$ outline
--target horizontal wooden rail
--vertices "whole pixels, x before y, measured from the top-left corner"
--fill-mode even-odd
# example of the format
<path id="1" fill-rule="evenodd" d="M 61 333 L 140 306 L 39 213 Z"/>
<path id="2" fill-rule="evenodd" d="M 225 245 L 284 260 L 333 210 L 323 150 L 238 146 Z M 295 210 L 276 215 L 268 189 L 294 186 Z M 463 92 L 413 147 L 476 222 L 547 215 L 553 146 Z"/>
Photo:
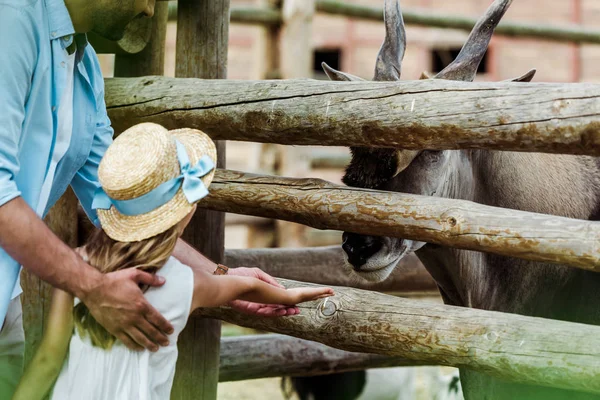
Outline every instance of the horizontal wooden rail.
<path id="1" fill-rule="evenodd" d="M 314 169 L 345 169 L 351 161 L 351 157 L 350 154 L 333 154 L 323 151 L 311 151 L 310 156 L 309 154 L 311 166 Z"/>
<path id="2" fill-rule="evenodd" d="M 406 366 L 418 366 L 432 364 L 409 360 L 405 358 L 364 353 L 349 352 L 332 348 L 319 343 L 277 334 L 268 334 L 264 335 L 252 335 L 221 338 L 220 356 L 219 382 L 223 382 L 286 376 L 313 376 L 375 368 L 380 368 Z"/>
<path id="3" fill-rule="evenodd" d="M 532 260 L 559 263 L 590 270 L 600 271 L 600 222 L 579 220 L 488 206 L 468 201 L 353 188 L 337 185 L 319 179 L 297 179 L 247 174 L 228 170 L 218 170 L 211 185 L 211 194 L 200 202 L 199 206 L 214 210 L 287 220 L 320 229 L 334 229 L 379 236 L 390 236 L 435 243 L 440 245 L 493 253 Z"/>
<path id="4" fill-rule="evenodd" d="M 280 25 L 282 22 L 282 16 L 280 11 L 276 9 L 268 7 L 235 7 L 230 9 L 230 20 L 232 23 L 236 23 L 256 25 L 266 26 L 273 25 Z M 177 3 L 172 1 L 169 5 L 169 21 L 177 21 Z"/>
<path id="5" fill-rule="evenodd" d="M 202 129 L 214 139 L 238 140 L 296 145 L 314 145 L 392 147 L 411 149 L 445 149 L 468 148 L 600 155 L 600 84 L 513 83 L 469 83 L 438 80 L 390 82 L 327 82 L 312 80 L 246 81 L 188 79 L 160 77 L 137 78 L 112 78 L 106 80 L 106 99 L 109 115 L 117 132 L 143 121 L 157 122 L 168 128 L 191 127 Z"/>
<path id="6" fill-rule="evenodd" d="M 348 351 L 365 352 L 402 357 L 419 362 L 469 368 L 500 378 L 517 382 L 584 391 L 600 394 L 600 327 L 510 314 L 434 304 L 416 300 L 405 299 L 369 291 L 338 287 L 334 297 L 300 305 L 301 315 L 282 318 L 262 318 L 240 313 L 228 308 L 199 309 L 196 314 L 222 320 L 239 325 L 320 342 L 329 346 Z M 314 285 L 293 281 L 280 281 L 287 287 Z"/>
<path id="7" fill-rule="evenodd" d="M 560 42 L 589 43 L 600 44 L 600 31 L 582 27 L 577 25 L 566 26 L 534 24 L 511 22 L 501 22 L 495 31 L 495 35 L 513 37 L 530 38 Z M 429 10 L 415 10 L 408 9 L 403 11 L 403 18 L 406 25 L 412 25 L 436 28 L 456 29 L 470 32 L 478 19 L 456 15 L 449 15 L 436 13 Z M 383 7 L 374 7 L 333 0 L 316 0 L 316 11 L 326 14 L 373 21 L 383 21 Z M 247 24 L 270 25 L 282 25 L 282 17 L 280 12 L 274 9 L 266 7 L 233 7 L 231 11 L 231 22 Z M 173 2 L 169 4 L 169 20 L 176 20 L 177 8 L 177 3 Z"/>
<path id="8" fill-rule="evenodd" d="M 600 44 L 600 31 L 583 28 L 579 26 L 561 26 L 543 25 L 508 22 L 500 22 L 494 33 L 496 35 L 540 39 L 553 41 Z M 446 28 L 464 30 L 470 32 L 476 23 L 477 19 L 467 17 L 437 14 L 428 10 L 418 11 L 414 10 L 402 10 L 403 18 L 406 25 L 415 25 L 436 28 Z M 369 20 L 383 21 L 383 7 L 372 7 L 335 0 L 316 0 L 316 11 L 329 14 Z"/>
<path id="9" fill-rule="evenodd" d="M 350 274 L 344 267 L 344 255 L 340 245 L 293 249 L 225 249 L 225 264 L 231 267 L 257 267 L 275 277 L 309 282 L 326 285 L 345 286 L 390 293 L 411 292 L 425 292 L 434 293 L 438 290 L 435 282 L 414 254 L 405 257 L 390 276 L 382 282 L 375 283 L 366 281 Z"/>

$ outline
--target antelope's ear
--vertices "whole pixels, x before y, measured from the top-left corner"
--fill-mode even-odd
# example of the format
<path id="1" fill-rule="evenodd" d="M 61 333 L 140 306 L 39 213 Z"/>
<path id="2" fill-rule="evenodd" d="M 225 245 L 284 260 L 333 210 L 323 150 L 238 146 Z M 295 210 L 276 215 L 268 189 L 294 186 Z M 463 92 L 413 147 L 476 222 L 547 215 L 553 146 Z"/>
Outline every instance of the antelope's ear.
<path id="1" fill-rule="evenodd" d="M 536 72 L 536 69 L 532 69 L 520 77 L 505 80 L 505 82 L 530 82 L 534 76 Z"/>
<path id="2" fill-rule="evenodd" d="M 433 76 L 426 71 L 422 71 L 421 76 L 420 74 L 419 80 L 429 79 L 433 79 Z"/>
<path id="3" fill-rule="evenodd" d="M 324 62 L 322 62 L 321 65 L 324 71 L 329 78 L 333 81 L 365 81 L 362 78 L 346 73 L 333 69 Z"/>

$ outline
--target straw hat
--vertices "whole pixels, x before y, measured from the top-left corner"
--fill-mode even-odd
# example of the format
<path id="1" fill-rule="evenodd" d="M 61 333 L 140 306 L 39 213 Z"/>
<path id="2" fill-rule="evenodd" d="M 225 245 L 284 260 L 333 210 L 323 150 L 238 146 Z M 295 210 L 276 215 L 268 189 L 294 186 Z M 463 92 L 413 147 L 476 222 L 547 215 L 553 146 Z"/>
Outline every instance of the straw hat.
<path id="1" fill-rule="evenodd" d="M 201 131 L 193 129 L 181 129 L 169 131 L 155 123 L 141 123 L 130 128 L 117 137 L 107 150 L 100 164 L 98 172 L 99 180 L 103 190 L 111 201 L 118 201 L 135 199 L 150 192 L 160 185 L 182 174 L 178 157 L 176 139 L 184 146 L 192 167 L 206 154 L 216 164 L 217 157 L 215 145 L 209 137 Z M 139 241 L 154 236 L 167 230 L 175 225 L 190 213 L 194 206 L 189 202 L 180 186 L 174 197 L 164 204 L 145 213 L 137 215 L 125 215 L 118 211 L 113 204 L 109 209 L 97 209 L 99 219 L 104 230 L 111 239 L 126 242 Z M 207 189 L 214 175 L 214 168 L 200 179 Z"/>

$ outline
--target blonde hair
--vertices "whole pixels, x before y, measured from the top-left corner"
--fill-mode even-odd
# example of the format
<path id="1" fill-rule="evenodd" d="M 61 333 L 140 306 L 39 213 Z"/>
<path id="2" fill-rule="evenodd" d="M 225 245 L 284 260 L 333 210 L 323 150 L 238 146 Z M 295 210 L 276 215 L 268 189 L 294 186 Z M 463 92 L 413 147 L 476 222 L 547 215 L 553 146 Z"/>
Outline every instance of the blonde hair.
<path id="1" fill-rule="evenodd" d="M 93 233 L 84 248 L 88 258 L 88 263 L 103 273 L 108 273 L 129 268 L 136 268 L 146 272 L 155 273 L 165 264 L 171 255 L 182 232 L 181 224 L 177 224 L 164 232 L 144 240 L 133 242 L 122 242 L 111 239 L 103 230 L 98 230 Z M 81 302 L 75 306 L 73 313 L 76 331 L 82 337 L 89 336 L 93 346 L 110 350 L 117 339 L 96 321 L 85 304 Z"/>

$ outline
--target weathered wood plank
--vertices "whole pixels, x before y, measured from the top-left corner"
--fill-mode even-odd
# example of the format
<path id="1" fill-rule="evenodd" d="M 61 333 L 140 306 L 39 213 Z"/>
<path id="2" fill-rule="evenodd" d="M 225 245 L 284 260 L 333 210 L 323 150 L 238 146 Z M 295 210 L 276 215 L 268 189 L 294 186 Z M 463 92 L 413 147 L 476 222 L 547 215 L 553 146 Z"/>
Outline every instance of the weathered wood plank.
<path id="1" fill-rule="evenodd" d="M 485 252 L 532 260 L 559 263 L 590 270 L 600 271 L 600 223 L 488 206 L 467 201 L 354 188 L 337 185 L 318 179 L 297 179 L 256 175 L 233 171 L 218 170 L 211 185 L 211 194 L 200 202 L 198 206 L 210 209 L 292 221 L 320 229 L 340 230 L 378 236 L 390 236 L 435 243 L 441 245 Z"/>
<path id="2" fill-rule="evenodd" d="M 600 43 L 600 31 L 592 30 L 575 25 L 567 26 L 529 24 L 506 21 L 508 22 L 501 22 L 495 30 L 494 34 L 500 36 L 531 38 L 553 41 L 583 43 Z M 429 11 L 403 10 L 403 17 L 405 24 L 421 26 L 464 30 L 470 32 L 476 23 L 478 19 L 455 15 L 444 15 Z M 383 9 L 379 7 L 373 7 L 336 0 L 317 0 L 317 11 L 333 15 L 377 21 L 383 21 Z"/>
<path id="3" fill-rule="evenodd" d="M 502 379 L 538 385 L 600 393 L 600 327 L 496 312 L 434 304 L 355 289 L 336 287 L 334 297 L 300 305 L 301 314 L 293 317 L 279 318 L 263 318 L 253 317 L 225 308 L 201 309 L 197 313 L 239 325 L 320 342 L 329 346 L 348 351 L 356 351 L 403 357 L 416 361 L 474 369 Z M 313 286 L 306 283 L 290 281 L 281 281 L 286 287 Z"/>
<path id="4" fill-rule="evenodd" d="M 532 38 L 551 41 L 583 43 L 600 43 L 600 31 L 574 25 L 569 26 L 530 24 L 506 21 L 499 24 L 495 31 L 495 35 L 513 37 Z M 405 9 L 402 14 L 406 25 L 412 25 L 436 28 L 458 29 L 470 32 L 475 24 L 477 19 L 456 15 L 445 15 L 424 11 Z M 379 7 L 373 7 L 334 0 L 316 0 L 316 8 L 318 12 L 331 15 L 375 21 L 383 21 L 383 9 Z M 282 24 L 282 15 L 275 10 L 265 7 L 236 7 L 231 10 L 231 19 L 233 23 L 268 25 L 275 26 Z M 175 19 L 178 5 L 174 2 L 170 2 L 170 18 Z"/>
<path id="5" fill-rule="evenodd" d="M 221 352 L 219 376 L 219 381 L 222 382 L 285 376 L 306 376 L 321 375 L 359 370 L 371 368 L 381 368 L 402 366 L 431 365 L 431 363 L 420 362 L 404 358 L 365 353 L 349 352 L 332 348 L 319 343 L 281 335 L 271 334 L 264 335 L 250 335 L 238 337 L 229 337 L 221 339 Z"/>
<path id="6" fill-rule="evenodd" d="M 413 253 L 402 259 L 392 274 L 382 282 L 369 282 L 349 274 L 343 265 L 344 256 L 341 246 L 330 246 L 295 249 L 225 249 L 225 264 L 231 267 L 257 267 L 271 275 L 280 278 L 303 281 L 326 285 L 346 286 L 383 292 L 437 292 L 437 285 L 433 279 Z"/>
<path id="7" fill-rule="evenodd" d="M 280 26 L 282 22 L 282 18 L 281 11 L 273 7 L 263 6 L 238 6 L 231 9 L 230 14 L 230 20 L 232 23 L 236 23 L 265 26 Z M 177 20 L 177 2 L 171 1 L 169 3 L 169 20 Z"/>
<path id="8" fill-rule="evenodd" d="M 175 76 L 180 77 L 192 77 L 210 79 L 225 79 L 227 74 L 227 55 L 229 31 L 229 18 L 230 0 L 179 0 Z M 221 327 L 220 321 L 204 319 L 191 318 L 178 340 L 179 357 L 177 363 L 176 376 L 171 396 L 173 400 L 195 399 L 204 400 L 215 400 L 217 396 L 220 335 Z M 224 214 L 200 209 L 194 216 L 185 232 L 184 237 L 190 244 L 215 262 L 222 262 L 224 251 Z M 225 168 L 225 141 L 217 141 L 218 167 Z"/>
<path id="9" fill-rule="evenodd" d="M 135 79 L 108 79 L 106 100 L 112 122 L 119 131 L 142 121 L 152 121 L 170 128 L 189 126 L 202 129 L 216 139 L 238 140 L 296 145 L 324 145 L 442 149 L 472 148 L 600 155 L 600 84 L 515 83 L 472 83 L 431 80 L 392 82 L 327 82 L 311 80 L 253 81 L 219 81 L 147 77 Z"/>
<path id="10" fill-rule="evenodd" d="M 313 53 L 312 36 L 313 38 L 312 21 L 315 10 L 315 0 L 283 0 L 281 7 L 283 18 L 283 23 L 279 38 L 279 62 L 282 79 L 307 78 L 312 77 Z M 278 160 L 278 168 L 277 175 L 296 177 L 310 176 L 310 164 L 308 156 L 308 149 L 289 146 L 277 146 Z M 294 247 L 299 248 L 306 247 L 306 226 L 279 220 L 276 223 L 276 247 Z"/>
<path id="11" fill-rule="evenodd" d="M 41 341 L 45 323 L 50 307 L 52 287 L 48 284 L 24 269 L 21 274 L 21 285 L 23 289 L 22 302 L 24 328 L 26 337 L 25 350 L 25 367 L 29 363 Z M 50 210 L 44 221 L 52 231 L 56 235 L 68 245 L 74 248 L 78 243 L 78 227 L 77 208 L 78 200 L 70 187 Z"/>

